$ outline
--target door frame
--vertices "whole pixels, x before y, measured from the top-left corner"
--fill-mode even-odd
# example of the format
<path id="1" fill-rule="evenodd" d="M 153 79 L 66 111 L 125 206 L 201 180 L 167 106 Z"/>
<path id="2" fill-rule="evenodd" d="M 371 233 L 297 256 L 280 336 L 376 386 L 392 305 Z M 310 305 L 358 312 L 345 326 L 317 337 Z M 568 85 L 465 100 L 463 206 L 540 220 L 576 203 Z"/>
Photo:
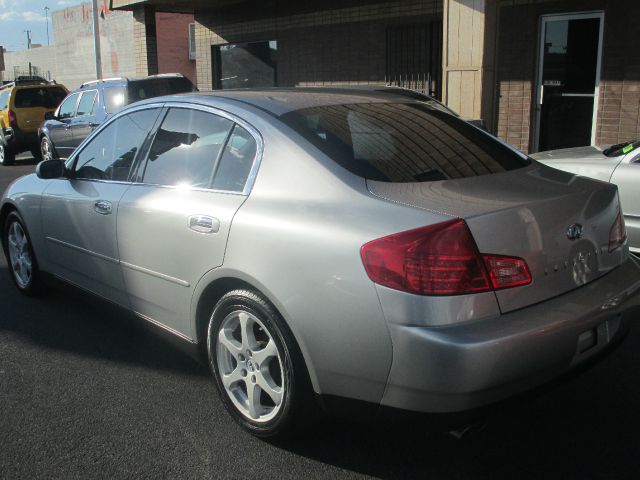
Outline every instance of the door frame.
<path id="1" fill-rule="evenodd" d="M 600 22 L 597 57 L 594 96 L 594 102 L 591 133 L 591 145 L 595 145 L 598 108 L 599 104 L 601 67 L 602 59 L 603 40 L 605 15 L 603 11 L 588 11 L 586 12 L 577 12 L 562 14 L 557 14 L 541 15 L 539 19 L 538 30 L 538 51 L 534 105 L 534 121 L 532 135 L 532 153 L 538 152 L 543 91 L 542 79 L 543 75 L 544 47 L 546 24 L 553 21 L 586 19 L 599 18 Z"/>

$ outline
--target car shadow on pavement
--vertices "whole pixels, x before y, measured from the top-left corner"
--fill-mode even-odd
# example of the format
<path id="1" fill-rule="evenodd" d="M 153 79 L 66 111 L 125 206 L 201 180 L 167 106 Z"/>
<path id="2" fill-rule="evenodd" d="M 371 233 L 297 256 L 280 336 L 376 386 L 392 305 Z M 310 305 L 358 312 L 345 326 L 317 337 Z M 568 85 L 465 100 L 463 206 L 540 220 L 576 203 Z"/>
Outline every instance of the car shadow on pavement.
<path id="1" fill-rule="evenodd" d="M 7 267 L 0 264 L 0 304 L 3 308 L 0 324 L 0 331 L 10 331 L 39 346 L 114 361 L 140 365 L 149 368 L 174 371 L 182 374 L 202 376 L 208 375 L 207 368 L 172 346 L 142 320 L 104 301 L 78 289 L 54 283 L 40 296 L 28 297 L 19 293 L 11 282 Z"/>

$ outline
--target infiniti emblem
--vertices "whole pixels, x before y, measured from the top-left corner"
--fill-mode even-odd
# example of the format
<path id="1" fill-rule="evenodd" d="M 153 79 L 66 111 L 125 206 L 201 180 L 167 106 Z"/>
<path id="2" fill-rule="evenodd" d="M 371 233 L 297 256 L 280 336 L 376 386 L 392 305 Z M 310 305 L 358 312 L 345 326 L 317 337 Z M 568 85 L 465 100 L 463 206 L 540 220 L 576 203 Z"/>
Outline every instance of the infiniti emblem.
<path id="1" fill-rule="evenodd" d="M 583 235 L 583 228 L 581 224 L 577 223 L 570 225 L 567 229 L 566 233 L 567 237 L 569 240 L 573 240 L 580 239 Z"/>

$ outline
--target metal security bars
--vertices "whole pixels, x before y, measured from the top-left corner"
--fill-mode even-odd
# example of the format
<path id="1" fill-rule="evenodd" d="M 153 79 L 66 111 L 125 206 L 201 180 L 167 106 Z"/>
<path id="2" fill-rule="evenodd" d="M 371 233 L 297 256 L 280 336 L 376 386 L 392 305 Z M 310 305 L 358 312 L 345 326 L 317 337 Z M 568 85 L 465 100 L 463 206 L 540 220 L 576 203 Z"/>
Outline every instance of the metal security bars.
<path id="1" fill-rule="evenodd" d="M 386 64 L 385 81 L 388 85 L 408 88 L 433 97 L 440 99 L 442 92 L 441 82 L 442 72 L 442 23 L 437 21 L 422 25 L 391 27 L 386 29 Z"/>

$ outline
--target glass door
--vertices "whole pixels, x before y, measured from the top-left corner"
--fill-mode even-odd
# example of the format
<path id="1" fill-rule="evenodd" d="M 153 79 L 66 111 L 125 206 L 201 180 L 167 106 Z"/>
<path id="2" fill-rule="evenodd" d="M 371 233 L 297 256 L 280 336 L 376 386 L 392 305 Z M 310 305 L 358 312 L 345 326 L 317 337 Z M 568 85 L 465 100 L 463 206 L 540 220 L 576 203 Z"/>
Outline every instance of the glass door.
<path id="1" fill-rule="evenodd" d="M 536 110 L 536 129 L 534 133 L 533 151 L 540 151 L 589 145 L 594 142 L 595 124 L 602 39 L 603 13 L 596 13 L 547 16 L 541 18 L 540 51 L 538 74 Z"/>

